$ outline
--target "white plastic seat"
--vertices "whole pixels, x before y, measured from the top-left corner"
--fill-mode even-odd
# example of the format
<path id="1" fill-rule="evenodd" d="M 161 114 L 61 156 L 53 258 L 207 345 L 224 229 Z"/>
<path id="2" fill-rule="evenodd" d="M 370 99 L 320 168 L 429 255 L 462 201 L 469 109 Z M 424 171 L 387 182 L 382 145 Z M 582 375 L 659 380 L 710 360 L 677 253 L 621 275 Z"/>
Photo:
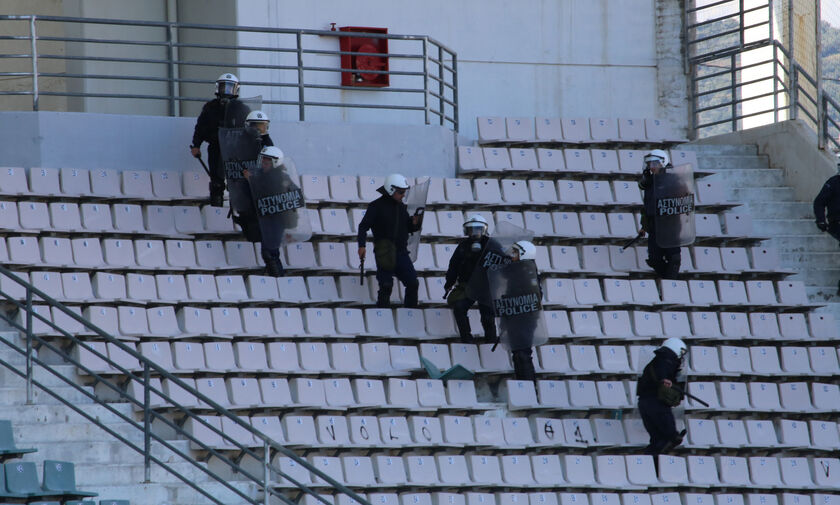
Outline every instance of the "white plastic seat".
<path id="1" fill-rule="evenodd" d="M 535 119 L 536 133 L 536 140 L 540 141 L 555 142 L 563 141 L 562 124 L 560 118 L 553 118 L 537 116 Z"/>
<path id="2" fill-rule="evenodd" d="M 503 148 L 483 148 L 481 149 L 484 160 L 485 170 L 490 171 L 505 171 L 510 170 L 511 166 L 510 159 L 507 149 Z"/>
<path id="3" fill-rule="evenodd" d="M 360 201 L 358 181 L 358 177 L 351 175 L 332 175 L 328 177 L 330 198 L 331 201 L 347 203 L 356 202 Z"/>
<path id="4" fill-rule="evenodd" d="M 600 406 L 597 393 L 597 389 L 595 381 L 581 380 L 568 380 L 569 396 L 569 402 L 572 407 L 589 408 L 596 408 Z"/>
<path id="5" fill-rule="evenodd" d="M 727 410 L 738 411 L 746 410 L 750 408 L 749 398 L 747 384 L 738 382 L 720 382 L 720 402 L 722 407 Z"/>
<path id="6" fill-rule="evenodd" d="M 598 400 L 601 407 L 614 408 L 624 408 L 630 406 L 628 398 L 627 392 L 622 381 L 597 381 L 596 386 L 598 394 Z"/>
<path id="7" fill-rule="evenodd" d="M 145 309 L 133 307 L 122 306 L 118 307 L 119 329 L 119 333 L 124 336 L 142 336 L 149 333 L 148 322 Z"/>
<path id="8" fill-rule="evenodd" d="M 610 265 L 613 271 L 618 272 L 627 272 L 636 271 L 638 268 L 635 252 L 631 249 L 627 250 L 620 246 L 609 246 L 609 251 Z"/>
<path id="9" fill-rule="evenodd" d="M 466 179 L 456 178 L 444 178 L 443 183 L 445 198 L 445 202 L 458 204 L 467 203 L 472 203 L 474 200 L 472 185 L 470 181 Z M 529 151 L 533 154 L 533 150 L 522 150 L 525 151 Z M 537 164 L 535 160 L 533 164 Z"/>
<path id="10" fill-rule="evenodd" d="M 59 179 L 59 170 L 54 168 L 40 168 L 32 167 L 29 171 L 29 187 L 33 193 L 40 195 L 57 196 L 61 194 Z"/>
<path id="11" fill-rule="evenodd" d="M 589 173 L 593 171 L 592 158 L 589 149 L 563 149 L 567 171 L 583 173 Z"/>
<path id="12" fill-rule="evenodd" d="M 559 272 L 576 272 L 580 270 L 580 261 L 577 248 L 572 246 L 549 246 L 549 254 L 553 270 Z"/>
<path id="13" fill-rule="evenodd" d="M 549 181 L 539 180 L 528 180 L 528 187 L 530 191 L 530 197 L 531 203 L 548 205 L 556 203 L 558 199 L 556 188 L 554 184 Z"/>
<path id="14" fill-rule="evenodd" d="M 25 169 L 18 167 L 0 167 L 0 190 L 4 194 L 25 195 L 30 193 L 26 175 Z"/>
<path id="15" fill-rule="evenodd" d="M 633 238 L 637 235 L 636 220 L 632 213 L 622 212 L 611 212 L 607 214 L 607 219 L 611 237 Z"/>
<path id="16" fill-rule="evenodd" d="M 84 267 L 95 268 L 104 266 L 104 260 L 99 239 L 93 238 L 80 238 L 71 240 L 71 246 L 75 265 Z"/>
<path id="17" fill-rule="evenodd" d="M 605 181 L 584 181 L 583 185 L 587 203 L 591 205 L 609 205 L 613 203 L 613 198 L 609 183 Z"/>
<path id="18" fill-rule="evenodd" d="M 750 361 L 750 354 L 748 348 L 744 347 L 728 346 L 720 346 L 721 371 L 735 374 L 752 374 L 752 367 Z"/>
<path id="19" fill-rule="evenodd" d="M 339 208 L 324 208 L 319 210 L 323 233 L 330 235 L 351 235 L 350 225 L 346 210 Z"/>
<path id="20" fill-rule="evenodd" d="M 171 338 L 176 337 L 180 334 L 174 307 L 170 306 L 160 306 L 146 309 L 146 316 L 148 323 L 150 336 Z"/>
<path id="21" fill-rule="evenodd" d="M 766 339 L 780 339 L 781 335 L 779 329 L 778 321 L 775 313 L 755 312 L 751 312 L 748 317 L 752 336 L 757 338 Z"/>
<path id="22" fill-rule="evenodd" d="M 811 443 L 812 447 L 832 449 L 836 449 L 840 448 L 840 433 L 836 422 L 832 421 L 818 420 L 810 420 L 809 424 L 811 436 Z"/>
<path id="23" fill-rule="evenodd" d="M 74 203 L 58 202 L 53 202 L 49 204 L 49 212 L 50 222 L 53 229 L 64 231 L 81 231 L 82 227 L 81 222 L 78 204 Z"/>
<path id="24" fill-rule="evenodd" d="M 690 382 L 688 386 L 688 393 L 702 400 L 707 403 L 710 407 L 701 406 L 700 404 L 689 398 L 686 408 L 698 409 L 699 408 L 720 409 L 720 403 L 718 399 L 718 395 L 715 383 L 711 382 Z"/>
<path id="25" fill-rule="evenodd" d="M 184 196 L 190 198 L 199 198 L 207 196 L 209 180 L 207 173 L 202 170 L 184 170 L 182 173 L 182 185 Z"/>
<path id="26" fill-rule="evenodd" d="M 614 338 L 633 338 L 631 321 L 630 320 L 630 312 L 622 310 L 609 310 L 600 312 L 602 323 L 604 336 Z"/>
<path id="27" fill-rule="evenodd" d="M 138 265 L 142 267 L 157 268 L 163 269 L 167 267 L 166 257 L 166 253 L 163 240 L 157 240 L 139 239 L 134 241 L 134 247 L 135 257 Z"/>
<path id="28" fill-rule="evenodd" d="M 480 147 L 462 146 L 458 146 L 458 168 L 460 173 L 466 173 L 478 171 L 483 171 L 485 168 L 483 155 Z M 364 187 L 362 184 L 362 180 L 360 180 L 360 186 L 364 192 Z M 362 198 L 366 199 L 363 192 Z"/>
<path id="29" fill-rule="evenodd" d="M 619 136 L 618 129 L 618 125 L 615 120 L 607 118 L 593 118 L 589 118 L 589 124 L 591 139 L 596 142 L 609 142 L 618 140 Z"/>
<path id="30" fill-rule="evenodd" d="M 566 170 L 565 161 L 562 150 L 558 149 L 537 148 L 537 157 L 540 170 L 547 172 L 565 172 Z"/>
<path id="31" fill-rule="evenodd" d="M 584 143 L 591 142 L 590 126 L 588 118 L 561 118 L 563 137 L 563 141 L 571 143 Z"/>
<path id="32" fill-rule="evenodd" d="M 718 273 L 724 271 L 720 254 L 720 249 L 716 247 L 693 247 L 691 249 L 693 253 L 693 263 L 697 271 L 709 273 Z"/>
<path id="33" fill-rule="evenodd" d="M 48 230 L 51 228 L 50 223 L 50 215 L 48 211 L 48 206 L 45 202 L 23 201 L 18 204 L 18 213 L 21 228 L 31 230 Z"/>
<path id="34" fill-rule="evenodd" d="M 575 311 L 571 313 L 571 321 L 572 335 L 578 337 L 597 337 L 603 335 L 597 311 Z"/>
<path id="35" fill-rule="evenodd" d="M 599 173 L 616 173 L 620 171 L 618 158 L 615 150 L 594 149 L 590 149 L 590 154 L 592 159 L 593 171 Z"/>
<path id="36" fill-rule="evenodd" d="M 779 447 L 779 441 L 773 421 L 763 420 L 745 420 L 749 444 L 754 447 Z"/>
<path id="37" fill-rule="evenodd" d="M 464 455 L 453 455 L 436 455 L 435 460 L 437 464 L 440 483 L 445 484 L 460 486 L 471 481 L 466 458 Z"/>
<path id="38" fill-rule="evenodd" d="M 596 484 L 593 464 L 591 456 L 583 455 L 564 455 L 562 459 L 565 472 L 566 481 L 573 487 L 590 487 Z"/>
<path id="39" fill-rule="evenodd" d="M 535 139 L 534 126 L 534 117 L 506 117 L 505 122 L 507 134 L 507 140 L 512 141 L 527 141 Z"/>
<path id="40" fill-rule="evenodd" d="M 750 400 L 752 405 L 755 410 L 760 411 L 776 412 L 781 410 L 780 400 L 778 387 L 775 383 L 757 382 L 752 382 L 749 384 Z"/>
<path id="41" fill-rule="evenodd" d="M 834 384 L 812 383 L 813 408 L 823 411 L 830 411 L 836 408 L 836 405 L 840 404 L 840 386 Z M 808 395 L 798 394 L 805 385 L 801 383 L 788 383 L 780 385 L 780 391 L 783 396 L 783 404 L 787 410 L 794 410 L 806 411 L 811 410 Z M 799 398 L 798 402 L 791 401 L 794 398 Z M 789 397 L 790 401 L 785 402 L 785 397 Z"/>
<path id="42" fill-rule="evenodd" d="M 690 483 L 701 487 L 719 485 L 718 470 L 714 458 L 706 456 L 695 456 L 689 455 L 686 459 L 688 474 Z"/>
<path id="43" fill-rule="evenodd" d="M 715 425 L 715 421 L 706 419 L 694 419 L 686 418 L 686 425 L 688 441 L 687 446 L 703 448 L 714 447 L 718 447 L 720 443 Z"/>
<path id="44" fill-rule="evenodd" d="M 718 354 L 718 348 L 713 346 L 706 346 L 692 345 L 689 349 L 689 361 L 691 370 L 696 373 L 704 375 L 713 375 L 721 373 L 720 360 Z"/>
<path id="45" fill-rule="evenodd" d="M 521 214 L 524 219 L 524 227 L 529 230 L 534 232 L 535 236 L 550 236 L 554 234 L 554 231 L 551 216 L 548 212 L 543 212 L 525 211 Z"/>
<path id="46" fill-rule="evenodd" d="M 662 327 L 662 322 L 660 314 L 656 312 L 640 311 L 632 311 L 633 323 L 633 327 L 635 334 L 639 337 L 651 337 L 655 338 L 661 336 L 663 332 Z"/>
<path id="47" fill-rule="evenodd" d="M 574 180 L 557 180 L 555 183 L 559 202 L 567 205 L 580 204 L 586 204 L 586 193 L 584 187 L 583 182 Z"/>
<path id="48" fill-rule="evenodd" d="M 745 313 L 725 312 L 720 312 L 720 327 L 722 335 L 733 339 L 748 338 L 751 336 L 750 329 L 748 322 L 748 318 Z"/>
<path id="49" fill-rule="evenodd" d="M 597 212 L 582 212 L 579 213 L 582 232 L 585 237 L 592 238 L 599 238 L 611 236 L 607 224 L 606 214 Z M 608 254 L 608 248 L 604 247 L 605 252 Z"/>
<path id="50" fill-rule="evenodd" d="M 583 235 L 578 214 L 575 212 L 552 212 L 552 218 L 556 235 L 562 237 L 571 237 L 573 238 L 582 237 Z"/>
<path id="51" fill-rule="evenodd" d="M 500 184 L 502 200 L 509 205 L 518 205 L 530 203 L 530 195 L 527 184 L 525 180 L 507 179 L 503 179 Z"/>
<path id="52" fill-rule="evenodd" d="M 205 205 L 201 210 L 205 231 L 213 233 L 230 233 L 234 232 L 234 225 L 231 219 L 227 217 L 228 209 L 227 209 Z"/>
<path id="53" fill-rule="evenodd" d="M 150 205 L 145 205 L 142 211 L 145 229 L 151 233 L 162 235 L 170 235 L 176 233 L 175 226 L 175 219 L 174 208 L 170 206 Z"/>
<path id="54" fill-rule="evenodd" d="M 666 484 L 682 484 L 689 481 L 688 477 L 686 460 L 682 457 L 667 455 L 659 455 L 658 458 L 659 479 Z"/>
<path id="55" fill-rule="evenodd" d="M 490 142 L 506 140 L 507 136 L 504 117 L 488 116 L 477 117 L 477 123 L 479 138 L 480 141 L 485 142 Z"/>
<path id="56" fill-rule="evenodd" d="M 73 301 L 92 301 L 94 298 L 91 281 L 88 273 L 84 272 L 65 272 L 61 274 L 61 281 L 63 290 L 64 298 Z"/>

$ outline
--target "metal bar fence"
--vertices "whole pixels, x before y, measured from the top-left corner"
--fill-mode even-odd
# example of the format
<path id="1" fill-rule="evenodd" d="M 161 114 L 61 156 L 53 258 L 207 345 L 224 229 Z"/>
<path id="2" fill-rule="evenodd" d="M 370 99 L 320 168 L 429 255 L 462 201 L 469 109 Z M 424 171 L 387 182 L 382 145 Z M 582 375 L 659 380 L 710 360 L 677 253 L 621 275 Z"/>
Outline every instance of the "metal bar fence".
<path id="1" fill-rule="evenodd" d="M 181 92 L 184 84 L 206 84 L 209 89 L 213 82 L 207 75 L 232 69 L 242 73 L 242 87 L 257 86 L 265 90 L 264 104 L 282 107 L 295 107 L 295 118 L 304 121 L 310 107 L 418 112 L 416 121 L 444 125 L 458 131 L 457 55 L 454 51 L 429 36 L 199 24 L 52 16 L 0 15 L 0 24 L 28 22 L 29 35 L 1 35 L 0 40 L 13 44 L 28 41 L 29 50 L 6 51 L 0 58 L 31 60 L 29 71 L 18 69 L 0 72 L 0 77 L 32 80 L 27 90 L 0 87 L 0 96 L 32 96 L 32 111 L 45 106 L 40 99 L 45 96 L 78 99 L 108 98 L 124 101 L 157 101 L 165 106 L 165 115 L 180 114 L 179 104 L 207 101 Z M 346 86 L 339 83 L 341 75 L 349 71 L 338 63 L 339 58 L 346 55 L 383 57 L 397 63 L 387 70 L 365 69 L 364 74 L 388 76 L 395 81 L 393 87 Z M 392 44 L 387 53 L 333 50 L 327 40 L 339 37 L 386 39 Z M 96 25 L 110 34 L 99 37 L 87 33 L 67 35 L 55 34 L 44 28 L 47 24 L 83 30 Z M 193 42 L 184 34 L 223 34 L 234 40 L 229 43 Z M 110 82 L 123 82 L 128 91 L 112 92 L 103 90 Z M 47 90 L 40 88 L 39 77 L 48 77 L 58 83 Z M 38 46 L 38 42 L 63 45 L 63 50 L 46 51 Z M 106 28 L 124 29 L 126 37 L 116 36 Z M 154 30 L 142 38 L 131 30 Z M 154 83 L 165 85 L 159 91 L 147 92 Z M 64 64 L 62 71 L 49 70 L 50 64 Z M 433 85 L 438 95 L 449 99 L 430 99 Z M 414 114 L 402 115 L 400 121 L 414 121 Z M 284 89 L 297 89 L 295 95 L 284 94 Z M 419 94 L 423 96 L 423 102 L 416 101 Z M 0 33 L 12 33 L 1 28 Z M 283 59 L 288 54 L 293 60 Z"/>
<path id="2" fill-rule="evenodd" d="M 290 505 L 296 504 L 271 479 L 272 474 L 285 479 L 302 492 L 311 495 L 325 505 L 331 505 L 330 501 L 271 462 L 270 454 L 283 455 L 326 482 L 335 492 L 345 494 L 361 505 L 371 505 L 368 501 L 317 468 L 291 450 L 281 445 L 173 374 L 91 323 L 18 276 L 0 264 L 0 274 L 25 290 L 23 300 L 0 289 L 0 300 L 6 310 L 0 310 L 0 319 L 25 336 L 25 347 L 21 348 L 10 340 L 0 338 L 0 344 L 25 357 L 24 371 L 13 363 L 0 359 L 0 364 L 25 380 L 27 403 L 31 405 L 34 387 L 51 396 L 144 457 L 144 480 L 149 481 L 153 464 L 168 472 L 212 502 L 221 505 L 221 499 L 203 487 L 204 482 L 196 482 L 176 469 L 177 463 L 189 463 L 207 477 L 232 493 L 244 503 L 258 505 L 260 501 L 208 467 L 152 430 L 153 423 L 159 422 L 211 457 L 217 458 L 229 469 L 242 477 L 242 481 L 262 490 L 265 502 L 271 497 Z M 178 403 L 161 389 L 153 385 L 152 374 L 157 378 L 169 381 L 209 406 L 205 411 L 228 420 L 259 442 L 262 453 L 240 442 L 205 420 L 199 413 Z M 90 412 L 87 404 L 78 405 L 35 378 L 35 366 L 77 391 L 142 434 L 143 442 L 139 444 L 115 431 Z M 138 362 L 142 371 L 130 370 L 75 335 L 60 327 L 34 310 L 32 301 L 36 296 L 39 303 L 81 324 L 87 334 L 92 334 Z M 113 395 L 143 413 L 142 423 L 113 407 L 95 388 L 91 391 L 38 357 L 34 350 L 46 349 L 74 367 L 78 374 L 90 377 L 96 386 L 101 385 L 109 397 Z M 188 421 L 219 436 L 238 455 L 234 457 L 205 442 L 183 427 Z M 108 365 L 116 373 L 106 374 L 86 366 L 68 350 L 74 348 L 90 354 Z M 262 475 L 256 475 L 238 463 L 244 455 L 264 463 Z M 151 450 L 153 442 L 165 448 L 176 460 L 157 455 Z M 138 398 L 129 392 L 128 387 L 132 380 L 142 386 L 142 395 Z M 40 335 L 33 330 L 36 321 L 50 328 L 49 335 Z M 163 404 L 153 408 L 151 402 L 152 394 Z"/>
<path id="3" fill-rule="evenodd" d="M 771 114 L 774 122 L 786 119 L 802 119 L 818 134 L 819 147 L 831 146 L 834 150 L 840 150 L 840 106 L 822 89 L 821 80 L 812 76 L 792 58 L 792 48 L 774 39 L 774 0 L 767 0 L 762 4 L 745 7 L 744 0 L 722 0 L 698 5 L 699 0 L 686 4 L 685 13 L 692 96 L 691 124 L 695 138 L 741 129 L 741 120 Z M 746 64 L 742 62 L 743 55 L 750 51 L 765 47 L 770 48 L 773 56 Z M 769 75 L 743 77 L 745 71 L 759 72 L 763 65 L 771 65 Z M 770 90 L 748 93 L 743 91 L 750 86 Z M 761 105 L 760 99 L 771 100 L 772 105 Z M 767 28 L 767 33 L 756 33 L 755 29 Z M 747 30 L 753 30 L 750 42 L 746 36 Z M 766 15 L 764 19 L 753 21 L 761 14 Z M 749 112 L 743 110 L 744 104 L 749 104 Z M 753 20 L 747 24 L 749 14 Z"/>

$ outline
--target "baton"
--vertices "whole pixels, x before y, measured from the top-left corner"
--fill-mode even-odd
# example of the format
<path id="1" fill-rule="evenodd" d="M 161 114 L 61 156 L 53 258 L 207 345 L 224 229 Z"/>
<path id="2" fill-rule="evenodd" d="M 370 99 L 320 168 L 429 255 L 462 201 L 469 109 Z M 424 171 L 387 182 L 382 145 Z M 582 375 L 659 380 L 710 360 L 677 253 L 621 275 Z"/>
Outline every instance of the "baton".
<path id="1" fill-rule="evenodd" d="M 710 406 L 707 402 L 685 391 L 678 386 L 673 383 L 671 387 L 675 389 L 686 397 L 708 408 Z"/>
<path id="2" fill-rule="evenodd" d="M 364 286 L 364 276 L 365 272 L 364 263 L 364 258 L 360 258 L 360 271 L 359 275 L 360 285 Z"/>
<path id="3" fill-rule="evenodd" d="M 450 293 L 454 287 L 452 288 L 448 288 L 450 289 L 446 290 L 443 296 L 443 298 L 445 301 L 448 297 Z"/>
<path id="4" fill-rule="evenodd" d="M 636 237 L 635 237 L 622 246 L 622 250 L 625 250 L 630 247 L 638 241 L 644 236 L 646 232 L 644 230 L 640 230 Z"/>
<path id="5" fill-rule="evenodd" d="M 198 160 L 207 174 L 209 176 L 210 176 L 210 172 L 208 168 L 204 162 L 202 158 L 200 152 L 199 155 L 194 157 L 198 159 Z"/>

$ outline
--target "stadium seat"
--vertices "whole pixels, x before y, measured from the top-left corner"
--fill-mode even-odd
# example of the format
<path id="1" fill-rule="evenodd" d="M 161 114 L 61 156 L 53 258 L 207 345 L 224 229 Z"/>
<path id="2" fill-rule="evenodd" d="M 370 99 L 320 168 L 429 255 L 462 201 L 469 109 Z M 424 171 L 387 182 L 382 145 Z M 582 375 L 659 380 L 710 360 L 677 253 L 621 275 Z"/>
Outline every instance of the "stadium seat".
<path id="1" fill-rule="evenodd" d="M 536 151 L 540 170 L 544 172 L 566 172 L 566 167 L 565 160 L 563 155 L 563 151 L 559 149 L 554 149 L 538 148 Z"/>
<path id="2" fill-rule="evenodd" d="M 619 162 L 616 151 L 614 150 L 591 149 L 590 153 L 592 160 L 592 165 L 594 173 L 617 173 L 620 171 Z"/>
<path id="3" fill-rule="evenodd" d="M 481 149 L 484 159 L 484 167 L 486 171 L 503 172 L 511 169 L 511 164 L 508 150 L 504 148 L 483 148 Z"/>
<path id="4" fill-rule="evenodd" d="M 645 125 L 645 120 L 641 119 L 625 118 L 618 118 L 618 140 L 625 142 L 641 142 L 647 140 Z"/>
<path id="5" fill-rule="evenodd" d="M 585 149 L 564 149 L 564 152 L 566 171 L 587 174 L 593 171 L 592 158 L 589 150 Z"/>
<path id="6" fill-rule="evenodd" d="M 612 142 L 618 140 L 618 126 L 615 120 L 604 118 L 590 118 L 589 121 L 590 131 L 590 135 L 593 142 Z"/>
<path id="7" fill-rule="evenodd" d="M 586 143 L 591 142 L 590 127 L 588 118 L 567 118 L 561 120 L 563 136 L 563 141 L 567 143 Z"/>
<path id="8" fill-rule="evenodd" d="M 477 117 L 477 121 L 479 140 L 482 142 L 495 142 L 507 140 L 507 135 L 505 121 L 505 117 L 496 117 L 487 116 L 483 117 Z"/>

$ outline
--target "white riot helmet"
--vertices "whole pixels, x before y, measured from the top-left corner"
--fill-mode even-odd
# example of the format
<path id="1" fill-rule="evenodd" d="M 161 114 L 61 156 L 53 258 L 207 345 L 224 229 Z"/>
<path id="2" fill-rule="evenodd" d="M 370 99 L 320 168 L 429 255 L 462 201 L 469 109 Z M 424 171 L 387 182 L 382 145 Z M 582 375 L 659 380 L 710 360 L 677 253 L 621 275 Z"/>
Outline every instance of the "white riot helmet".
<path id="1" fill-rule="evenodd" d="M 526 240 L 521 240 L 514 243 L 511 248 L 511 251 L 516 251 L 518 254 L 520 260 L 536 260 L 536 249 L 535 245 L 531 242 Z"/>
<path id="2" fill-rule="evenodd" d="M 215 95 L 221 98 L 234 98 L 239 96 L 239 90 L 240 86 L 238 77 L 231 73 L 226 73 L 221 75 L 220 75 L 215 84 Z"/>
<path id="3" fill-rule="evenodd" d="M 258 111 L 253 111 L 248 114 L 245 122 L 246 126 L 253 127 L 260 131 L 260 133 L 264 135 L 268 133 L 269 126 L 270 120 L 268 116 L 264 112 L 257 110 Z"/>
<path id="4" fill-rule="evenodd" d="M 473 214 L 464 222 L 463 227 L 465 236 L 474 239 L 479 239 L 486 235 L 488 228 L 488 224 L 485 218 L 477 214 Z"/>
<path id="5" fill-rule="evenodd" d="M 258 164 L 261 168 L 262 166 L 263 159 L 272 159 L 272 168 L 278 168 L 283 164 L 284 158 L 284 154 L 281 149 L 275 146 L 267 146 L 263 147 L 260 153 L 258 161 Z"/>
<path id="6" fill-rule="evenodd" d="M 647 168 L 649 163 L 657 161 L 664 167 L 668 165 L 670 161 L 667 152 L 661 149 L 656 149 L 651 151 L 645 155 L 644 160 L 645 168 Z"/>
<path id="7" fill-rule="evenodd" d="M 671 337 L 666 339 L 662 346 L 669 349 L 674 352 L 677 357 L 681 359 L 685 355 L 687 351 L 687 347 L 684 341 L 675 337 Z"/>
<path id="8" fill-rule="evenodd" d="M 389 174 L 385 179 L 383 186 L 386 193 L 390 196 L 392 196 L 396 190 L 407 190 L 409 186 L 407 179 L 403 175 L 399 174 Z"/>

